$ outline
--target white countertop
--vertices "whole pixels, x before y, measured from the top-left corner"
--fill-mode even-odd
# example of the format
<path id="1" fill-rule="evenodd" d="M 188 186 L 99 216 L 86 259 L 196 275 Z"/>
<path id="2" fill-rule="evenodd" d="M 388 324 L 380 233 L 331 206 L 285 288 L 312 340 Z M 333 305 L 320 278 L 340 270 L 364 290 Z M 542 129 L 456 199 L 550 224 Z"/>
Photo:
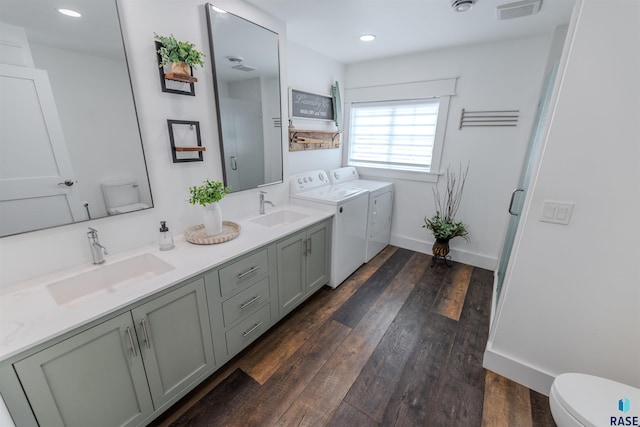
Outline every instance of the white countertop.
<path id="1" fill-rule="evenodd" d="M 238 224 L 242 227 L 239 236 L 227 242 L 211 245 L 197 245 L 187 242 L 182 235 L 175 237 L 175 249 L 161 252 L 156 245 L 106 257 L 106 263 L 113 263 L 145 253 L 152 254 L 176 268 L 170 271 L 128 287 L 124 287 L 113 292 L 84 297 L 82 303 L 64 307 L 58 305 L 47 289 L 47 285 L 68 277 L 103 267 L 88 263 L 73 268 L 14 284 L 0 290 L 0 362 L 30 348 L 152 295 L 157 292 L 218 266 L 230 260 L 332 216 L 332 212 L 325 212 L 297 205 L 287 205 L 268 211 L 267 214 L 285 209 L 309 215 L 293 223 L 268 228 L 250 221 L 260 215 L 237 219 L 223 218 Z"/>

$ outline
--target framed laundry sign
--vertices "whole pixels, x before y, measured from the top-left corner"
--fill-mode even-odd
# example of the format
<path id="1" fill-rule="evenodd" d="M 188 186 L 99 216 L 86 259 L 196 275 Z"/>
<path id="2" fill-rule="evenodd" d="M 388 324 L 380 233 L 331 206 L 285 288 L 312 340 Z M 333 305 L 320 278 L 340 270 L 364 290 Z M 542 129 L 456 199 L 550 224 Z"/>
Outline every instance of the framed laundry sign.
<path id="1" fill-rule="evenodd" d="M 331 96 L 313 93 L 290 88 L 289 110 L 290 118 L 302 118 L 334 121 L 333 99 Z"/>

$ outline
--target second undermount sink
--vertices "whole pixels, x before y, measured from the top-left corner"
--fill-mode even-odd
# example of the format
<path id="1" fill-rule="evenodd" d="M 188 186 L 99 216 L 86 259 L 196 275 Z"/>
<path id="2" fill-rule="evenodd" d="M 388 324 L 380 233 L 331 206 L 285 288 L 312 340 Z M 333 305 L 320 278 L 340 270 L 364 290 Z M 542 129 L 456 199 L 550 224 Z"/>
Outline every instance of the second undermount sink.
<path id="1" fill-rule="evenodd" d="M 251 220 L 251 222 L 267 227 L 272 227 L 289 224 L 293 223 L 308 217 L 308 215 L 293 211 L 284 209 L 282 210 L 276 211 L 268 214 L 262 215 L 258 217 Z"/>
<path id="2" fill-rule="evenodd" d="M 174 269 L 174 267 L 152 254 L 143 254 L 110 264 L 108 262 L 92 270 L 57 281 L 47 285 L 47 289 L 59 306 L 70 306 L 84 297 L 113 292 L 119 289 L 132 286 Z"/>

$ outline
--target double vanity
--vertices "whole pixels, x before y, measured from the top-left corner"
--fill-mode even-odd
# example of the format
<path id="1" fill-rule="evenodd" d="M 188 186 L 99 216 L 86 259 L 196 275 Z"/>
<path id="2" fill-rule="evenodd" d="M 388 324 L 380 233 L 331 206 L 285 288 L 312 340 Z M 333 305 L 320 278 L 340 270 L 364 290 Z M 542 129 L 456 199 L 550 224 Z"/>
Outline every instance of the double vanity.
<path id="1" fill-rule="evenodd" d="M 235 220 L 241 227 L 239 237 L 217 245 L 193 245 L 178 236 L 174 250 L 160 251 L 155 246 L 116 256 L 108 256 L 105 265 L 95 266 L 90 264 L 27 281 L 2 290 L 2 330 L 0 336 L 0 392 L 16 424 L 21 426 L 124 425 L 146 425 L 257 338 L 330 280 L 331 214 L 299 206 L 288 206 L 258 216 Z"/>

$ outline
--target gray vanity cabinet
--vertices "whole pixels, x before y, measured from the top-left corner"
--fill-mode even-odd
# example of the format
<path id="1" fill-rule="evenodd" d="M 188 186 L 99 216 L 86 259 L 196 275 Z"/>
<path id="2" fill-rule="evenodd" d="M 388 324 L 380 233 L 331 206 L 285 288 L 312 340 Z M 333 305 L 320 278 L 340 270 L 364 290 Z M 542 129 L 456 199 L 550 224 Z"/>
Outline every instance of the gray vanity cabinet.
<path id="1" fill-rule="evenodd" d="M 205 276 L 207 299 L 216 352 L 219 360 L 228 360 L 264 333 L 277 319 L 277 305 L 275 301 L 276 289 L 276 262 L 275 245 L 271 244 L 228 262 Z"/>
<path id="2" fill-rule="evenodd" d="M 202 277 L 188 281 L 106 317 L 103 322 L 83 327 L 74 335 L 53 339 L 48 347 L 39 346 L 0 364 L 0 390 L 18 425 L 65 426 L 130 426 L 147 424 L 199 383 L 256 339 L 330 279 L 331 219 L 326 219 L 300 231 L 235 258 L 204 273 Z"/>
<path id="3" fill-rule="evenodd" d="M 203 279 L 201 278 L 142 305 L 131 311 L 135 323 L 138 342 L 148 379 L 154 407 L 158 409 L 213 368 L 215 363 L 211 333 Z"/>
<path id="4" fill-rule="evenodd" d="M 277 243 L 279 316 L 283 317 L 321 286 L 329 281 L 330 269 L 330 245 L 331 225 L 330 221 L 324 221 L 289 237 Z"/>
<path id="5" fill-rule="evenodd" d="M 198 279 L 46 349 L 18 362 L 14 365 L 39 424 L 50 426 L 122 426 L 137 425 L 178 395 L 210 373 L 215 364 L 203 279 Z"/>
<path id="6" fill-rule="evenodd" d="M 19 362 L 14 365 L 38 423 L 43 426 L 136 426 L 154 411 L 142 359 L 135 343 L 135 332 L 131 314 L 127 312 L 50 347 Z"/>

